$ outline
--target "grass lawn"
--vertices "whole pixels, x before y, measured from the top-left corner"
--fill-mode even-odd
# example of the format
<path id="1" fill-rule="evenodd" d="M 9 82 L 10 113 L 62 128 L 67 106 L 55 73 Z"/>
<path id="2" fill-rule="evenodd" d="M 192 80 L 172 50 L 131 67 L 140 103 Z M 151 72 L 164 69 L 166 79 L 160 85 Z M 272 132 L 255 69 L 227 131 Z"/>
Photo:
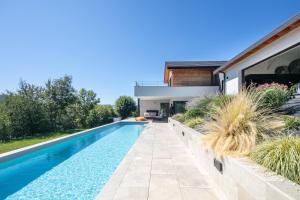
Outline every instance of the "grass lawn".
<path id="1" fill-rule="evenodd" d="M 71 134 L 77 132 L 84 130 L 85 129 L 72 129 L 70 130 L 62 131 L 58 132 L 54 132 L 46 133 L 42 135 L 32 137 L 21 139 L 14 139 L 8 142 L 2 143 L 0 143 L 0 153 L 2 153 L 10 151 L 24 147 L 39 143 L 43 142 L 57 138 Z"/>

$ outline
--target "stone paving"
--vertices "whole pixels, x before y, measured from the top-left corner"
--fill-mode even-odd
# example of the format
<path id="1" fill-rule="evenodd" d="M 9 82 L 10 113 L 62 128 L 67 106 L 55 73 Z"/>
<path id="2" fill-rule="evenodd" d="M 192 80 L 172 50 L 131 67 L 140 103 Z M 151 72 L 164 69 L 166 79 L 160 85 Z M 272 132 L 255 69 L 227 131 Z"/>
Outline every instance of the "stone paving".
<path id="1" fill-rule="evenodd" d="M 169 128 L 167 123 L 151 123 L 143 132 L 103 189 L 96 200 L 214 200 L 218 199 L 213 188 L 209 182 L 209 178 L 199 171 L 192 156 L 187 150 L 179 139 Z"/>

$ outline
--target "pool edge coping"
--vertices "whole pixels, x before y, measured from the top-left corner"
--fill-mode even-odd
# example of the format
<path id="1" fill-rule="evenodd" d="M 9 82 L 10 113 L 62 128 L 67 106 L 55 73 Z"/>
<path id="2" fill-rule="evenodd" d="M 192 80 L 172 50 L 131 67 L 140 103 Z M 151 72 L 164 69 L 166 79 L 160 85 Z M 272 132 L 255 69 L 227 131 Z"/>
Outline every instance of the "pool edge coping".
<path id="1" fill-rule="evenodd" d="M 68 135 L 57 138 L 43 142 L 31 145 L 14 150 L 3 153 L 0 154 L 0 163 L 3 163 L 10 160 L 20 157 L 24 155 L 40 149 L 41 149 L 57 144 L 81 135 L 87 134 L 92 131 L 98 129 L 114 125 L 120 123 L 142 123 L 146 124 L 149 122 L 142 122 L 125 120 L 121 120 L 121 121 L 114 122 L 99 126 L 89 129 L 81 131 Z"/>
<path id="2" fill-rule="evenodd" d="M 137 142 L 143 134 L 144 134 L 147 127 L 146 127 L 145 127 L 137 139 L 123 158 L 115 170 L 111 175 L 108 180 L 104 185 L 102 189 L 97 194 L 94 199 L 95 200 L 109 199 L 113 199 L 116 194 L 117 190 L 119 187 L 121 182 L 126 174 L 127 171 L 133 159 L 132 154 L 133 150 L 136 148 L 135 146 Z M 153 122 L 148 120 L 145 124 L 148 126 Z"/>

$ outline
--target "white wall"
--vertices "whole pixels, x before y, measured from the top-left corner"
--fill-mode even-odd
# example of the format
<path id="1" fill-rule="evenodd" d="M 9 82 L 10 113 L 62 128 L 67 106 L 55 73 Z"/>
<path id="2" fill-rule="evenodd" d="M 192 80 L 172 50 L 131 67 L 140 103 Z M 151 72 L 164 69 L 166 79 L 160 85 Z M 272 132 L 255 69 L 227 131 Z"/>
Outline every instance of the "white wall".
<path id="1" fill-rule="evenodd" d="M 171 101 L 167 100 L 140 100 L 140 116 L 144 116 L 142 115 L 148 110 L 156 110 L 160 111 L 160 103 L 168 103 Z"/>
<path id="2" fill-rule="evenodd" d="M 234 95 L 238 93 L 239 91 L 239 77 L 235 77 L 237 78 L 234 78 L 230 80 L 226 81 L 225 86 L 225 93 L 229 95 Z"/>
<path id="3" fill-rule="evenodd" d="M 192 99 L 194 97 L 183 97 L 179 98 L 166 99 L 156 100 L 150 100 L 140 99 L 140 116 L 144 116 L 142 115 L 148 110 L 156 110 L 160 111 L 160 103 L 169 103 L 171 107 L 171 103 L 172 105 L 174 101 L 188 101 Z"/>
<path id="4" fill-rule="evenodd" d="M 281 38 L 255 53 L 255 54 L 251 56 L 232 66 L 232 67 L 225 71 L 226 75 L 225 83 L 225 94 L 229 94 L 233 92 L 239 91 L 239 87 L 241 87 L 241 71 L 246 68 L 254 64 L 271 56 L 300 42 L 300 28 L 297 28 L 291 32 Z"/>
<path id="5" fill-rule="evenodd" d="M 135 86 L 134 90 L 135 97 L 165 97 L 169 98 L 184 97 L 198 97 L 211 95 L 215 95 L 218 91 L 219 87 L 217 86 L 190 86 L 178 87 L 158 86 Z"/>

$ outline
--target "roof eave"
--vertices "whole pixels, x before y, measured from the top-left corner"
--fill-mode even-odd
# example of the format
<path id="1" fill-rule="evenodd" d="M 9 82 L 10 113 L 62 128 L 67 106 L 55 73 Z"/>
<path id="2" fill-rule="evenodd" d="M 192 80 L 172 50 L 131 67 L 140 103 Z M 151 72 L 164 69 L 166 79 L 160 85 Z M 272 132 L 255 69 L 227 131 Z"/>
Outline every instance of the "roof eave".
<path id="1" fill-rule="evenodd" d="M 272 43 L 300 26 L 300 13 L 299 13 L 293 17 L 285 23 L 279 27 L 274 30 L 270 33 L 246 49 L 226 63 L 214 71 L 214 74 L 217 74 L 219 72 L 224 71 L 228 69 L 234 65 L 238 63 L 262 49 L 268 45 Z"/>

